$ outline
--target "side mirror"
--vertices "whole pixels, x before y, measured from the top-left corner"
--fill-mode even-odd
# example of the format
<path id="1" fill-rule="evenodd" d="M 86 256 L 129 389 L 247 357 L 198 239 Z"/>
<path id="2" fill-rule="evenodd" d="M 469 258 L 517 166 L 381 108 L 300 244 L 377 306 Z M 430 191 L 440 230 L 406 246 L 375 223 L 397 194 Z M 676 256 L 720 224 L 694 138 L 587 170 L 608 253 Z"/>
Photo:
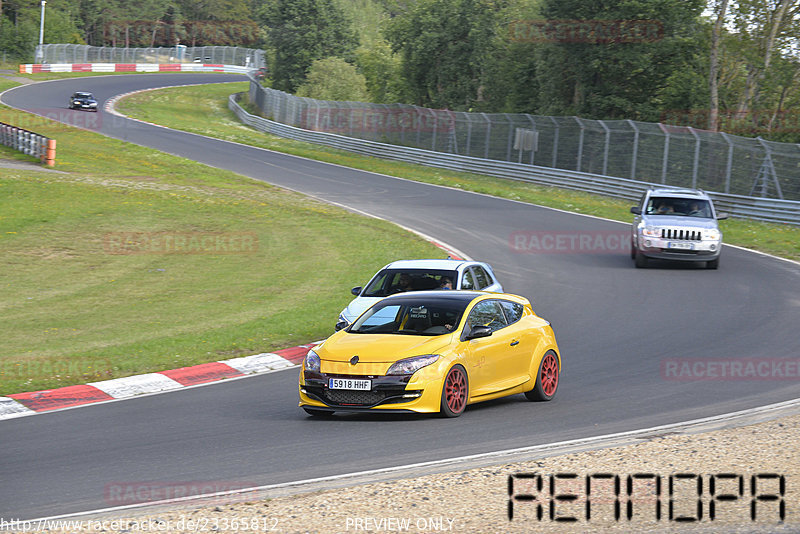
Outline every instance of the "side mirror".
<path id="1" fill-rule="evenodd" d="M 641 215 L 641 208 L 637 206 L 635 206 L 630 208 L 630 211 L 632 214 Z"/>
<path id="2" fill-rule="evenodd" d="M 358 286 L 351 289 L 351 294 L 355 295 L 353 296 L 358 296 L 362 290 L 362 286 Z"/>
<path id="3" fill-rule="evenodd" d="M 717 220 L 724 220 L 728 218 L 729 217 L 728 213 L 723 212 L 717 214 Z"/>
<path id="4" fill-rule="evenodd" d="M 492 335 L 492 329 L 488 326 L 479 326 L 481 325 L 472 327 L 466 337 L 466 340 L 474 339 L 479 338 L 488 337 Z"/>

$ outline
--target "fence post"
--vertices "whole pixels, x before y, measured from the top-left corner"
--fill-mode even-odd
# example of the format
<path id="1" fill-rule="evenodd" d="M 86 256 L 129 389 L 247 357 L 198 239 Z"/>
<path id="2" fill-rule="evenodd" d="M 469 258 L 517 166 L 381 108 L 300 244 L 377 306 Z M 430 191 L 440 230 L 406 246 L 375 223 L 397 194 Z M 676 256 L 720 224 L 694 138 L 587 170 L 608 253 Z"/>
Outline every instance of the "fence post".
<path id="1" fill-rule="evenodd" d="M 465 114 L 467 121 L 467 133 L 466 144 L 465 155 L 468 156 L 470 155 L 471 147 L 471 133 L 472 128 L 471 113 L 467 113 Z"/>
<path id="2" fill-rule="evenodd" d="M 551 167 L 556 169 L 558 149 L 558 145 L 560 130 L 560 126 L 552 115 L 550 118 L 554 125 L 555 131 L 553 146 L 552 164 Z"/>
<path id="3" fill-rule="evenodd" d="M 766 175 L 769 171 L 774 182 L 779 200 L 784 198 L 777 174 L 774 167 L 774 163 L 772 159 L 772 152 L 770 148 L 760 136 L 756 138 L 765 151 L 765 157 L 762 166 L 764 169 L 765 181 L 766 183 Z M 766 197 L 766 184 L 762 191 L 762 196 Z M 766 168 L 766 162 L 769 161 L 769 168 Z"/>
<path id="4" fill-rule="evenodd" d="M 429 110 L 433 118 L 433 122 L 432 143 L 431 150 L 436 151 L 437 124 L 438 120 L 437 119 L 437 114 L 435 110 Z"/>
<path id="5" fill-rule="evenodd" d="M 416 119 L 416 147 L 421 148 L 421 133 L 423 125 L 423 114 L 420 107 L 414 105 L 414 110 L 417 116 Z"/>
<path id="6" fill-rule="evenodd" d="M 581 168 L 582 161 L 583 151 L 584 138 L 585 128 L 580 118 L 573 116 L 573 117 L 580 126 L 579 143 L 577 158 L 576 172 L 580 172 Z"/>
<path id="7" fill-rule="evenodd" d="M 482 116 L 486 119 L 487 123 L 487 130 L 485 142 L 485 156 L 484 154 L 485 159 L 489 159 L 489 151 L 491 131 L 491 119 L 486 115 L 488 114 L 481 112 Z"/>
<path id="8" fill-rule="evenodd" d="M 605 137 L 603 161 L 602 174 L 607 176 L 608 157 L 609 153 L 610 139 L 610 129 L 605 125 L 604 121 L 600 120 L 599 122 L 605 131 L 606 135 Z"/>
<path id="9" fill-rule="evenodd" d="M 730 184 L 732 167 L 732 163 L 734 146 L 727 133 L 719 132 L 728 145 L 728 152 L 726 168 L 725 182 L 724 193 L 729 195 L 730 189 Z"/>
<path id="10" fill-rule="evenodd" d="M 511 153 L 513 145 L 514 125 L 513 120 L 510 119 L 508 113 L 504 113 L 507 123 L 508 127 L 507 144 L 507 148 L 506 161 L 511 161 Z"/>
<path id="11" fill-rule="evenodd" d="M 634 130 L 634 134 L 633 151 L 631 163 L 631 171 L 630 178 L 635 180 L 636 174 L 636 170 L 638 153 L 639 135 L 639 129 L 632 120 L 628 119 L 627 121 L 631 126 Z"/>
<path id="12" fill-rule="evenodd" d="M 537 140 L 538 142 L 538 132 L 536 126 L 536 122 L 530 114 L 525 114 L 531 123 L 533 127 L 533 131 L 536 132 L 534 135 L 537 136 Z M 530 162 L 531 165 L 534 165 L 534 154 L 535 154 L 538 143 L 536 143 L 531 151 L 531 155 Z M 520 153 L 521 155 L 521 150 Z"/>
<path id="13" fill-rule="evenodd" d="M 692 177 L 692 189 L 696 189 L 697 185 L 697 178 L 699 166 L 700 146 L 700 138 L 696 131 L 691 127 L 687 127 L 692 134 L 696 140 L 694 158 Z"/>
<path id="14" fill-rule="evenodd" d="M 664 149 L 663 153 L 662 162 L 662 170 L 661 183 L 664 184 L 666 183 L 666 176 L 668 165 L 669 150 L 670 138 L 669 130 L 662 123 L 658 123 L 659 127 L 661 128 L 665 135 Z"/>

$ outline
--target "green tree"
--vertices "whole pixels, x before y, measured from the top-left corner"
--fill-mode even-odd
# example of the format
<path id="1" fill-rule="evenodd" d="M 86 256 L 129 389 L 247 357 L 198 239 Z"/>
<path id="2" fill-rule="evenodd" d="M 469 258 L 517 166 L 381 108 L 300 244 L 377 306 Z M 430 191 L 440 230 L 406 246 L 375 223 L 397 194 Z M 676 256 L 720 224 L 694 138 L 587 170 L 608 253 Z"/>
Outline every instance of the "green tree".
<path id="1" fill-rule="evenodd" d="M 795 55 L 800 29 L 797 16 L 800 11 L 800 0 L 738 0 L 731 8 L 731 22 L 735 29 L 735 33 L 742 43 L 740 50 L 746 63 L 747 74 L 744 88 L 738 103 L 738 113 L 745 113 L 749 110 L 760 110 L 763 104 L 761 90 L 773 62 L 781 53 Z"/>
<path id="2" fill-rule="evenodd" d="M 593 118 L 615 118 L 658 120 L 661 106 L 659 95 L 663 93 L 673 73 L 690 66 L 705 34 L 700 29 L 700 15 L 704 5 L 704 0 L 544 0 L 541 14 L 548 20 L 588 20 L 608 36 L 616 21 L 655 21 L 644 27 L 656 30 L 626 39 L 604 38 L 602 33 L 578 34 L 536 47 L 538 88 L 540 93 L 539 113 L 557 115 L 577 115 Z"/>
<path id="3" fill-rule="evenodd" d="M 379 39 L 362 45 L 355 51 L 356 63 L 359 70 L 365 76 L 367 89 L 370 95 L 370 101 L 378 103 L 394 103 L 403 101 L 406 89 L 402 78 L 400 57 L 392 52 L 391 48 L 385 40 Z"/>
<path id="4" fill-rule="evenodd" d="M 6 53 L 13 58 L 23 60 L 34 60 L 34 51 L 39 39 L 39 28 L 41 12 L 40 2 L 28 0 L 4 0 L 2 11 L 5 16 L 0 16 L 0 50 Z M 48 5 L 45 18 L 44 37 L 44 43 L 84 43 L 78 22 L 72 14 L 77 11 L 68 1 L 54 6 Z"/>
<path id="5" fill-rule="evenodd" d="M 402 71 L 409 89 L 410 96 L 415 104 L 434 108 L 467 109 L 483 106 L 487 100 L 487 93 L 492 87 L 491 73 L 498 44 L 497 38 L 502 27 L 502 14 L 507 5 L 506 0 L 420 0 L 415 3 L 409 4 L 387 24 L 386 36 L 393 48 L 402 57 Z"/>
<path id="6" fill-rule="evenodd" d="M 331 0 L 277 0 L 263 6 L 259 14 L 262 22 L 267 26 L 269 45 L 274 51 L 274 63 L 271 69 L 274 87 L 284 91 L 292 92 L 304 81 L 308 70 L 314 60 L 334 56 L 351 59 L 358 42 L 350 22 Z"/>
<path id="7" fill-rule="evenodd" d="M 340 58 L 332 57 L 313 61 L 305 81 L 296 91 L 297 96 L 308 97 L 321 100 L 344 101 L 353 101 L 364 102 L 369 100 L 365 77 L 357 71 L 355 67 Z"/>

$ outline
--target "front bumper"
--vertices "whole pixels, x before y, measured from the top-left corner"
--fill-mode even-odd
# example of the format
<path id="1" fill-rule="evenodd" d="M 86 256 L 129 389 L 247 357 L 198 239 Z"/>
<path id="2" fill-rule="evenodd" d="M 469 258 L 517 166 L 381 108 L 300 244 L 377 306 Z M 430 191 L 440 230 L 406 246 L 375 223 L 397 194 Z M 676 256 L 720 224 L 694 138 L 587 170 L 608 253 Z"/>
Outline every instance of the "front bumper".
<path id="1" fill-rule="evenodd" d="M 414 375 L 390 376 L 375 376 L 343 375 L 313 372 L 302 370 L 299 385 L 300 406 L 304 406 L 332 411 L 346 411 L 361 412 L 365 411 L 402 412 L 412 411 L 426 413 L 439 412 L 442 381 L 421 381 L 414 379 Z M 371 379 L 371 390 L 367 391 L 332 389 L 328 387 L 329 378 Z"/>
<path id="2" fill-rule="evenodd" d="M 722 245 L 721 240 L 685 241 L 638 235 L 636 246 L 640 253 L 649 258 L 683 261 L 708 261 L 716 259 L 720 256 Z"/>
<path id="3" fill-rule="evenodd" d="M 75 108 L 84 109 L 95 111 L 96 111 L 98 107 L 96 103 L 93 104 L 77 102 L 74 102 L 71 107 Z"/>

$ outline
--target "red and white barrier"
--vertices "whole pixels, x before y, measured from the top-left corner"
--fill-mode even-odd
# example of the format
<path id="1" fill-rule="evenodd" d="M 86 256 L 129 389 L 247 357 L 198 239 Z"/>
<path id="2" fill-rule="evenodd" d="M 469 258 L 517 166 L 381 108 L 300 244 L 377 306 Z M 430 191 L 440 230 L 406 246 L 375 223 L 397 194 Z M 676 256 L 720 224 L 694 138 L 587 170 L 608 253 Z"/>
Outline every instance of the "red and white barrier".
<path id="1" fill-rule="evenodd" d="M 19 69 L 20 74 L 30 74 L 44 72 L 208 72 L 241 73 L 245 74 L 254 70 L 253 68 L 233 65 L 190 63 L 160 64 L 142 63 L 56 63 L 54 64 L 20 64 Z"/>

